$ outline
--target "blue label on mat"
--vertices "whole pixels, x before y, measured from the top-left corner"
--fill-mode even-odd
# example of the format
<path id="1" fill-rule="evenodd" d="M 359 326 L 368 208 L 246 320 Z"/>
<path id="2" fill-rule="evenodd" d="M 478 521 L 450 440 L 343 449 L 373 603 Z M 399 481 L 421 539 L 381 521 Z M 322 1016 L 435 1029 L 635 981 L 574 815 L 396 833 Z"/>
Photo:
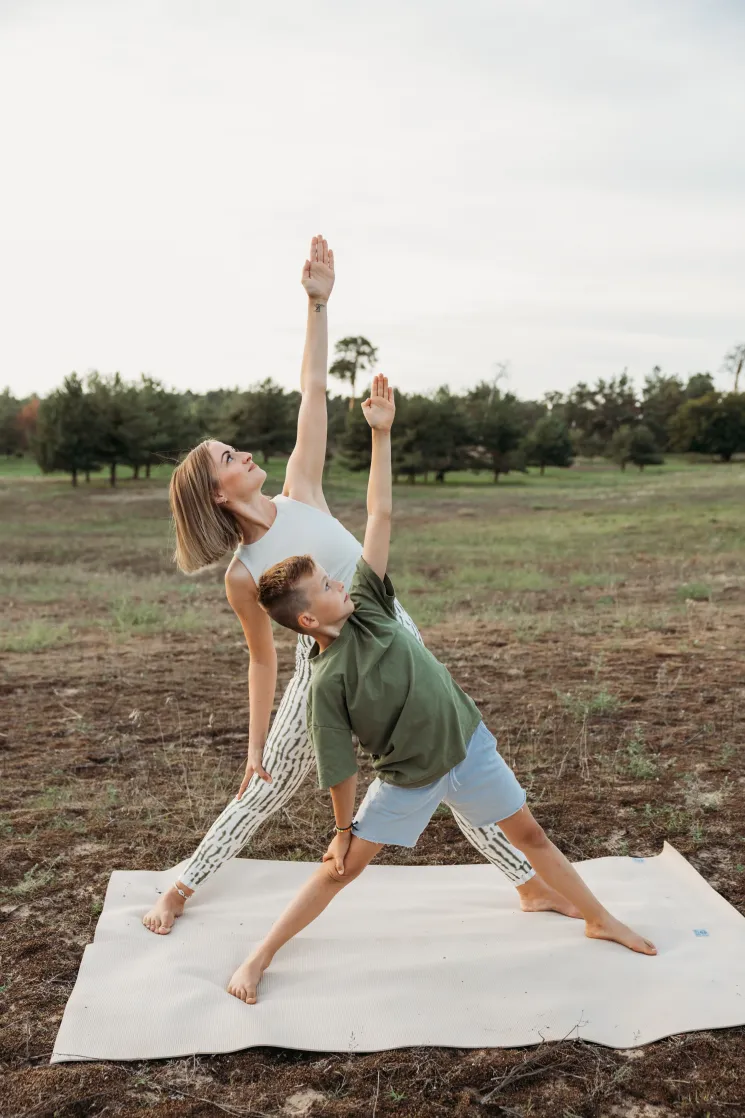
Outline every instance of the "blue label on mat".
<path id="1" fill-rule="evenodd" d="M 695 937 L 708 937 L 709 933 L 706 929 L 693 929 Z"/>
<path id="2" fill-rule="evenodd" d="M 633 856 L 632 861 L 636 863 L 643 863 L 645 862 L 645 858 L 641 857 L 634 857 Z"/>

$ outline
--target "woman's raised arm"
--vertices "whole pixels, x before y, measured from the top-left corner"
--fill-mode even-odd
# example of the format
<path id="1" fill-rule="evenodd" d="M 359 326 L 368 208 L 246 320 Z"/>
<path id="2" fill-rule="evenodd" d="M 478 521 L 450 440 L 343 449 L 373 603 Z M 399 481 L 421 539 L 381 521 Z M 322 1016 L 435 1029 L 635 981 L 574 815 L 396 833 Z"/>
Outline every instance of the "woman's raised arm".
<path id="1" fill-rule="evenodd" d="M 301 404 L 299 412 L 296 445 L 288 462 L 283 493 L 292 498 L 328 510 L 323 494 L 322 485 L 326 451 L 327 427 L 327 408 L 326 393 L 328 354 L 327 304 L 334 284 L 334 257 L 325 240 L 320 235 L 312 239 L 309 257 L 303 266 L 302 283 L 308 296 L 308 315 L 305 345 L 301 369 Z"/>

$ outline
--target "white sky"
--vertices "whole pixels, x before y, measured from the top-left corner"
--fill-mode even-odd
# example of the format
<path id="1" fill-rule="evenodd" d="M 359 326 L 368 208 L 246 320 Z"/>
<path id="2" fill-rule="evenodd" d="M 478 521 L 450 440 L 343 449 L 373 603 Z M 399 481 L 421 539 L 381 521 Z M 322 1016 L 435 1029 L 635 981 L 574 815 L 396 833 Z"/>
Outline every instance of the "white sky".
<path id="1" fill-rule="evenodd" d="M 49 391 L 68 371 L 149 372 L 182 389 L 248 384 L 269 375 L 289 387 L 297 381 L 306 313 L 299 277 L 311 233 L 323 231 L 337 253 L 337 285 L 330 308 L 331 338 L 363 333 L 379 346 L 382 369 L 404 390 L 467 386 L 491 374 L 495 360 L 510 360 L 509 387 L 524 397 L 628 369 L 639 380 L 657 362 L 668 372 L 718 371 L 726 349 L 745 338 L 745 5 L 735 0 L 428 0 L 262 0 L 0 0 L 0 383 L 20 394 Z"/>

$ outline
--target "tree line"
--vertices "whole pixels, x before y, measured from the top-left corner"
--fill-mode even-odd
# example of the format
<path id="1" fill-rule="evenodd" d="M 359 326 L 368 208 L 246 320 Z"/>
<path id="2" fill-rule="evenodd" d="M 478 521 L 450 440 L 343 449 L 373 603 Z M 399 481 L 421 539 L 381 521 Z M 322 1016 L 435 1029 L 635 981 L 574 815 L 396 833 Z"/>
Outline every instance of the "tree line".
<path id="1" fill-rule="evenodd" d="M 665 453 L 698 453 L 726 461 L 745 450 L 745 393 L 738 392 L 745 347 L 739 347 L 734 392 L 718 391 L 710 373 L 697 373 L 684 380 L 654 367 L 639 392 L 625 372 L 591 385 L 582 381 L 566 393 L 549 392 L 541 400 L 523 400 L 503 389 L 498 377 L 457 394 L 444 386 L 429 394 L 397 392 L 397 417 L 391 441 L 395 479 L 444 481 L 449 471 L 489 470 L 495 481 L 510 471 L 570 466 L 577 457 L 609 459 L 622 469 L 663 463 Z M 173 391 L 149 375 L 132 382 L 115 375 L 93 373 L 83 378 L 72 372 L 47 398 L 15 399 L 7 389 L 0 396 L 0 454 L 33 454 L 43 471 L 68 471 L 74 484 L 103 468 L 115 486 L 121 465 L 149 476 L 152 465 L 171 461 L 209 434 L 255 454 L 262 462 L 289 455 L 293 447 L 300 396 L 267 378 L 245 390 L 218 389 L 200 393 Z M 370 459 L 369 430 L 359 409 L 354 407 L 358 378 L 367 380 L 377 361 L 377 351 L 366 338 L 342 338 L 329 372 L 350 383 L 350 397 L 329 397 L 328 461 L 335 457 L 352 470 L 367 470 Z"/>

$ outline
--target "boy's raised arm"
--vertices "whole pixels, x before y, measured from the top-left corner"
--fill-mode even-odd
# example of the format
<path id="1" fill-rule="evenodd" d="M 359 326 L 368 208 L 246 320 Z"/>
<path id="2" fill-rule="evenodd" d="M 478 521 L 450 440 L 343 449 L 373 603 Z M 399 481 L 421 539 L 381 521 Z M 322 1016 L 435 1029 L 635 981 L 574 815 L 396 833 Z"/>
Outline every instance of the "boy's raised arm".
<path id="1" fill-rule="evenodd" d="M 368 518 L 363 547 L 363 557 L 379 578 L 383 579 L 386 573 L 389 555 L 392 509 L 391 428 L 395 414 L 395 406 L 393 390 L 384 376 L 376 375 L 373 381 L 370 397 L 362 403 L 363 413 L 372 430 L 372 455 L 367 496 Z"/>

